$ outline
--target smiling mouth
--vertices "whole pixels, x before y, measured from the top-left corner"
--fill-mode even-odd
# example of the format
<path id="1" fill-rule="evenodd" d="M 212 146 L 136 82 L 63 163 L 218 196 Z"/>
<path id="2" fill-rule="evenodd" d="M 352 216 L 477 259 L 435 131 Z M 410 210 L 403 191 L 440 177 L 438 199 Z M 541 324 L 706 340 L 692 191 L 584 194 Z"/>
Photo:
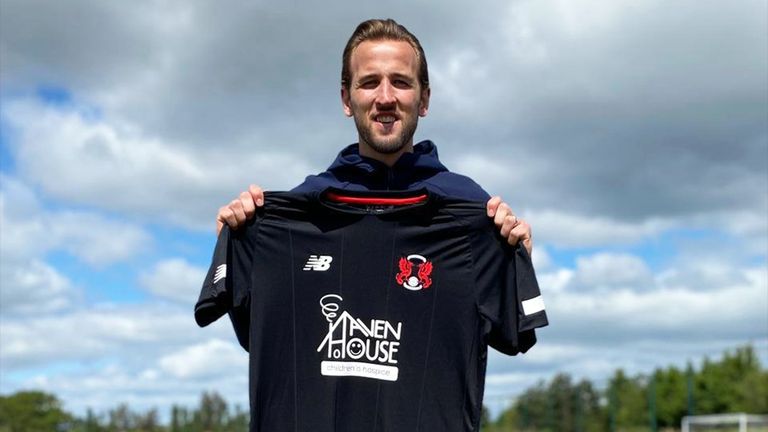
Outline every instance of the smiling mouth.
<path id="1" fill-rule="evenodd" d="M 397 119 L 394 115 L 378 115 L 375 117 L 375 121 L 376 121 L 383 124 L 390 124 L 394 123 Z"/>

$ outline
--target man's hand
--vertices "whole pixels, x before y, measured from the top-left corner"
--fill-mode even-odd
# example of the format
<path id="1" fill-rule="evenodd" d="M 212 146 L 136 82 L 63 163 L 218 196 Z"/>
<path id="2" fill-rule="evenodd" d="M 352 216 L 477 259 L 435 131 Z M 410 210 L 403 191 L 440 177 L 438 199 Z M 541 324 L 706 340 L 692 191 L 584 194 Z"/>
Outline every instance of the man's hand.
<path id="1" fill-rule="evenodd" d="M 226 223 L 232 230 L 236 229 L 244 223 L 248 219 L 252 218 L 255 213 L 256 207 L 261 207 L 264 203 L 264 194 L 262 189 L 258 186 L 254 185 L 250 185 L 248 190 L 241 193 L 238 198 L 234 199 L 227 205 L 220 208 L 216 218 L 217 236 Z"/>
<path id="2" fill-rule="evenodd" d="M 523 220 L 517 218 L 509 206 L 501 200 L 500 196 L 494 196 L 487 202 L 487 214 L 494 219 L 494 223 L 500 230 L 501 236 L 506 239 L 510 245 L 517 245 L 521 240 L 529 255 L 532 253 L 532 239 L 531 228 L 529 224 Z"/>

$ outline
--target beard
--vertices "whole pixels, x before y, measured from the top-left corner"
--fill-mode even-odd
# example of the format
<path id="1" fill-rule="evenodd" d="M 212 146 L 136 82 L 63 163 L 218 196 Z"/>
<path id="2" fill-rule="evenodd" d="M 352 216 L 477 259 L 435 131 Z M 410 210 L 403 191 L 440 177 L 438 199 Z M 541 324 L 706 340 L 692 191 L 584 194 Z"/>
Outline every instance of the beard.
<path id="1" fill-rule="evenodd" d="M 401 119 L 401 131 L 397 134 L 385 137 L 375 137 L 373 133 L 373 126 L 365 115 L 355 116 L 354 120 L 360 139 L 360 146 L 364 143 L 376 152 L 382 154 L 393 154 L 400 151 L 412 142 L 418 122 L 418 116 L 411 119 Z"/>

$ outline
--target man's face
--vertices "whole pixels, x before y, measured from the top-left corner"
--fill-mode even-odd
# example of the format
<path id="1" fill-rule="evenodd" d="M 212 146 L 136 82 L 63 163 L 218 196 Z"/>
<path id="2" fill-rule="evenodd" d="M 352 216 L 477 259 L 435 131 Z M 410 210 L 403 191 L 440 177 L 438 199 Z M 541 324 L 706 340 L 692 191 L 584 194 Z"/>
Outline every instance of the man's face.
<path id="1" fill-rule="evenodd" d="M 361 154 L 373 152 L 380 154 L 389 155 L 404 151 L 410 151 L 419 116 L 426 116 L 429 99 L 429 89 L 423 89 L 418 79 L 418 71 L 419 63 L 415 51 L 409 43 L 401 41 L 364 41 L 355 48 L 350 57 L 350 80 L 349 89 L 342 87 L 342 99 L 345 114 L 354 118 L 359 136 Z"/>

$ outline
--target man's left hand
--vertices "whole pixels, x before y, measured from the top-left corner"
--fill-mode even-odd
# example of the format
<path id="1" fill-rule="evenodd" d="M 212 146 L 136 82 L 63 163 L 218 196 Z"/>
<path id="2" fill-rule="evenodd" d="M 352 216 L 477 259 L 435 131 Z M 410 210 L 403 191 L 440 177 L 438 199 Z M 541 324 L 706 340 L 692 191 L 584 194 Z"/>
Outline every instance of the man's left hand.
<path id="1" fill-rule="evenodd" d="M 501 236 L 507 240 L 510 245 L 516 245 L 521 241 L 530 256 L 533 248 L 531 228 L 529 224 L 523 220 L 518 219 L 510 207 L 498 196 L 493 196 L 487 203 L 487 214 L 494 219 L 494 223 L 500 230 Z"/>

